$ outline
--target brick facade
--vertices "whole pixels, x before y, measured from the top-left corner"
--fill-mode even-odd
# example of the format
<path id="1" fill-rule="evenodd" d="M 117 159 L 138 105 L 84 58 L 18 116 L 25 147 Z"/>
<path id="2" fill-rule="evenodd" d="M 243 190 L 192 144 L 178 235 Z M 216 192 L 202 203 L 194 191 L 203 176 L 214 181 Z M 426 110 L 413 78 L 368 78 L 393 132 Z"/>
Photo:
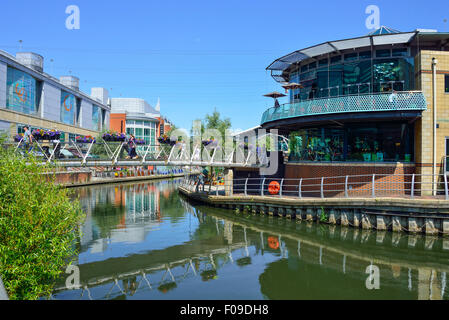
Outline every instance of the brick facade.
<path id="1" fill-rule="evenodd" d="M 348 178 L 348 196 L 372 196 L 373 186 L 373 174 L 375 174 L 374 178 L 375 192 L 376 196 L 401 195 L 405 195 L 410 194 L 412 177 L 415 172 L 415 168 L 414 164 L 386 164 L 342 163 L 338 164 L 322 163 L 290 163 L 286 165 L 285 173 L 287 194 L 299 194 L 299 188 L 298 179 L 303 179 L 302 191 L 304 197 L 311 196 L 319 196 L 321 187 L 321 177 L 335 177 L 324 179 L 324 192 L 326 197 L 331 196 L 344 196 L 344 192 L 346 180 L 346 176 L 360 176 Z"/>
<path id="2" fill-rule="evenodd" d="M 112 113 L 110 117 L 110 128 L 113 132 L 114 131 L 121 133 L 126 133 L 126 114 L 124 113 Z"/>

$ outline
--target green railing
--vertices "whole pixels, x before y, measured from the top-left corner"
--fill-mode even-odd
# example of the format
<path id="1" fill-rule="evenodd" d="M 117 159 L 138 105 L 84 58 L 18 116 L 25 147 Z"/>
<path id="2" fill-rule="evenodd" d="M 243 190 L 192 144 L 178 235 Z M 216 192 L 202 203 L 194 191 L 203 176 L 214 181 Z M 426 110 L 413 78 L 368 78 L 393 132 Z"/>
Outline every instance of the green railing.
<path id="1" fill-rule="evenodd" d="M 424 95 L 421 91 L 408 91 L 406 92 L 380 93 L 360 94 L 309 100 L 295 103 L 284 104 L 277 108 L 273 107 L 264 112 L 261 123 L 262 125 L 269 122 L 283 119 L 307 116 L 318 115 L 344 113 L 366 112 L 385 111 L 394 111 L 417 110 L 422 111 L 427 110 L 427 102 Z"/>

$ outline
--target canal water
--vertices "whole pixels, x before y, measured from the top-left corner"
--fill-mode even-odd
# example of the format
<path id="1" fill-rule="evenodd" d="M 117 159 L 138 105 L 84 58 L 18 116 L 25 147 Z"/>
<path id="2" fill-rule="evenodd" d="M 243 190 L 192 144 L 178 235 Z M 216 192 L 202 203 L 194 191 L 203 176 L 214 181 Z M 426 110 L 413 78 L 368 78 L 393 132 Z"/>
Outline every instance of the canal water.
<path id="1" fill-rule="evenodd" d="M 229 300 L 252 299 L 448 299 L 447 274 L 449 270 L 449 239 L 386 232 L 366 231 L 319 224 L 312 224 L 265 216 L 241 214 L 191 203 L 177 193 L 178 179 L 156 182 L 86 187 L 76 190 L 87 216 L 79 238 L 76 264 L 79 268 L 79 288 L 67 288 L 65 275 L 57 284 L 52 299 L 88 300 L 129 299 L 149 300 L 166 299 L 185 300 L 208 299 Z M 69 284 L 75 284 L 77 272 L 73 273 Z"/>

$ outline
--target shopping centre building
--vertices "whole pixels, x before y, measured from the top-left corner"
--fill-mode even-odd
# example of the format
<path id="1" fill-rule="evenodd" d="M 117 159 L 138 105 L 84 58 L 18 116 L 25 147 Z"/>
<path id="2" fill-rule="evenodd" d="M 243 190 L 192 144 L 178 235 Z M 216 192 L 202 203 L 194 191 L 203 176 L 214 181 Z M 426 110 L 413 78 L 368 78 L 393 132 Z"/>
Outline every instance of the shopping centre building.
<path id="1" fill-rule="evenodd" d="M 417 30 L 410 32 L 401 32 L 384 27 L 362 37 L 327 42 L 293 52 L 275 60 L 268 68 L 273 78 L 285 88 L 290 102 L 270 108 L 264 112 L 261 123 L 262 129 L 277 129 L 281 135 L 289 138 L 290 150 L 288 162 L 285 167 L 285 178 L 333 177 L 350 175 L 381 174 L 438 174 L 446 171 L 446 158 L 449 154 L 449 34 L 432 30 Z"/>
<path id="2" fill-rule="evenodd" d="M 161 115 L 160 108 L 160 102 L 153 108 L 148 102 L 143 99 L 137 98 L 111 98 L 111 111 L 110 130 L 121 133 L 132 134 L 138 139 L 145 140 L 147 146 L 156 146 L 158 137 L 171 128 L 171 123 Z"/>
<path id="3" fill-rule="evenodd" d="M 66 142 L 73 141 L 76 136 L 95 136 L 105 128 L 109 128 L 110 107 L 108 105 L 108 91 L 103 88 L 92 88 L 91 95 L 81 92 L 79 88 L 79 79 L 74 76 L 67 76 L 57 79 L 44 72 L 44 57 L 34 53 L 17 53 L 15 57 L 3 51 L 0 51 L 0 130 L 5 131 L 12 136 L 23 132 L 24 125 L 34 129 L 57 130 L 62 132 L 61 140 Z"/>

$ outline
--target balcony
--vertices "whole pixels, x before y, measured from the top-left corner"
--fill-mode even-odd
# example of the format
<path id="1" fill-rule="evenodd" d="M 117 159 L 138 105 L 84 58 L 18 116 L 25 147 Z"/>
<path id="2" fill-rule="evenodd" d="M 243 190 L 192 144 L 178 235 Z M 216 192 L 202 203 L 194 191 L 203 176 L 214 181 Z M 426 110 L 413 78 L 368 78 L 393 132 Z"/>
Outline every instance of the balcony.
<path id="1" fill-rule="evenodd" d="M 262 125 L 274 121 L 292 118 L 322 115 L 352 113 L 382 112 L 395 111 L 423 111 L 427 110 L 427 102 L 424 95 L 421 91 L 403 91 L 405 92 L 372 93 L 341 96 L 309 100 L 293 103 L 284 104 L 277 108 L 273 107 L 264 112 L 261 123 Z"/>

